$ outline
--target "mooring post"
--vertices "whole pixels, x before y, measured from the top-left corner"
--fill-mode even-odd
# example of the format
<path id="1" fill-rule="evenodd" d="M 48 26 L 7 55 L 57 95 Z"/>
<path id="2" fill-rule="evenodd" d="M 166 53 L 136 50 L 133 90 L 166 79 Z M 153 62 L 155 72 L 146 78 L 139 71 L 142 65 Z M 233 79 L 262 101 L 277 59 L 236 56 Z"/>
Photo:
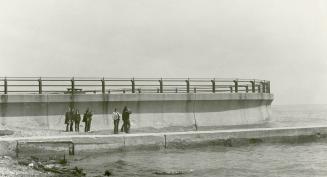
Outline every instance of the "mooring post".
<path id="1" fill-rule="evenodd" d="M 212 85 L 212 92 L 215 93 L 216 92 L 215 79 L 213 79 L 212 81 L 211 79 Z"/>
<path id="2" fill-rule="evenodd" d="M 135 81 L 133 77 L 131 81 L 132 85 L 132 93 L 135 93 Z"/>
<path id="3" fill-rule="evenodd" d="M 251 81 L 250 80 L 252 88 L 252 92 L 255 93 L 255 80 Z"/>
<path id="4" fill-rule="evenodd" d="M 238 93 L 238 80 L 234 80 L 233 83 L 234 81 L 235 89 L 235 93 Z"/>
<path id="5" fill-rule="evenodd" d="M 39 94 L 42 94 L 42 81 L 41 76 L 38 80 Z"/>
<path id="6" fill-rule="evenodd" d="M 162 77 L 159 81 L 160 85 L 160 93 L 163 93 L 163 82 Z"/>
<path id="7" fill-rule="evenodd" d="M 8 86 L 6 77 L 5 76 L 4 83 L 4 94 L 7 94 L 8 92 Z"/>
<path id="8" fill-rule="evenodd" d="M 184 81 L 186 81 L 186 92 L 189 93 L 190 91 L 190 83 L 189 79 Z"/>
<path id="9" fill-rule="evenodd" d="M 104 76 L 101 80 L 102 90 L 102 94 L 105 94 L 105 83 Z"/>
<path id="10" fill-rule="evenodd" d="M 75 146 L 73 142 L 72 141 L 69 145 L 69 150 L 68 148 L 69 152 L 69 155 L 75 155 Z"/>

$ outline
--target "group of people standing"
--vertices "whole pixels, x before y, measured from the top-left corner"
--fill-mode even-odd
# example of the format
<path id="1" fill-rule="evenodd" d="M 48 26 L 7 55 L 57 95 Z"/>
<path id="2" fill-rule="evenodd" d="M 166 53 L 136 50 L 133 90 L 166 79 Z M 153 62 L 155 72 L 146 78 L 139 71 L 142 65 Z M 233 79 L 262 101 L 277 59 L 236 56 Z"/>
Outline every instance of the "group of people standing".
<path id="1" fill-rule="evenodd" d="M 117 112 L 117 108 L 115 108 L 113 114 L 112 112 L 112 116 L 114 123 L 114 134 L 118 134 L 119 125 L 120 117 L 122 117 L 122 118 L 123 122 L 121 129 L 121 132 L 129 133 L 130 127 L 130 114 L 132 114 L 132 112 L 126 107 L 128 106 L 125 106 L 122 112 L 122 116 L 119 114 L 121 113 Z"/>
<path id="2" fill-rule="evenodd" d="M 114 123 L 114 134 L 118 134 L 119 130 L 119 123 L 121 117 L 123 122 L 123 123 L 120 130 L 122 132 L 129 133 L 131 125 L 130 124 L 130 114 L 132 114 L 132 112 L 125 106 L 121 115 L 118 111 L 117 113 L 117 108 L 115 108 L 113 114 L 112 112 L 112 116 Z M 75 131 L 79 133 L 79 129 L 81 118 L 81 116 L 78 109 L 72 108 L 70 106 L 68 110 L 65 114 L 65 116 L 66 132 L 70 131 L 74 131 L 73 127 L 75 123 Z M 83 116 L 82 122 L 86 123 L 85 124 L 85 132 L 89 132 L 90 130 L 93 113 L 92 113 L 88 107 Z"/>
<path id="3" fill-rule="evenodd" d="M 79 132 L 79 128 L 81 119 L 81 116 L 78 109 L 72 108 L 70 107 L 66 113 L 65 114 L 65 120 L 66 128 L 66 132 L 71 131 L 73 131 L 73 127 L 75 123 L 75 131 L 78 132 Z M 90 130 L 93 113 L 87 107 L 87 109 L 83 116 L 82 122 L 86 123 L 85 124 L 85 132 L 89 132 Z"/>

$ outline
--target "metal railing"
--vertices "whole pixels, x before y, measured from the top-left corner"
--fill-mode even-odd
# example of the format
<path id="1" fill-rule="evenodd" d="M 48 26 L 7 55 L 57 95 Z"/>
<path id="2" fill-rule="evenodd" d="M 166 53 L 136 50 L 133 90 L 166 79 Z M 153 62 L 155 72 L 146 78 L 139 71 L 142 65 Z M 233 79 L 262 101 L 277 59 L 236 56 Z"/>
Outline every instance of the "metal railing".
<path id="1" fill-rule="evenodd" d="M 239 79 L 233 78 L 229 79 L 215 78 L 108 78 L 104 77 L 100 78 L 76 77 L 0 77 L 0 94 L 7 94 L 19 93 L 44 94 L 104 94 L 108 93 L 112 94 L 117 93 L 206 93 L 218 93 L 222 92 L 237 93 L 270 93 L 270 81 L 254 79 Z"/>

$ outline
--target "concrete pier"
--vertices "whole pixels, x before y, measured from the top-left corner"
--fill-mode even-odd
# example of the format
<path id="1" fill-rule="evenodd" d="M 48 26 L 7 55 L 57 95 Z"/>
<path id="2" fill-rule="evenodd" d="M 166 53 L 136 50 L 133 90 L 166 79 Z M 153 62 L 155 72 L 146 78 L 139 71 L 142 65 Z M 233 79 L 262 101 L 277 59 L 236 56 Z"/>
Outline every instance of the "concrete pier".
<path id="1" fill-rule="evenodd" d="M 316 126 L 314 127 L 261 128 L 251 129 L 223 130 L 211 131 L 199 131 L 181 132 L 159 133 L 127 134 L 109 135 L 81 135 L 59 136 L 36 137 L 14 138 L 0 138 L 1 153 L 0 155 L 13 155 L 21 153 L 59 152 L 68 154 L 91 153 L 95 153 L 115 151 L 135 150 L 140 149 L 156 149 L 179 148 L 188 148 L 200 146 L 214 145 L 233 146 L 255 143 L 271 143 L 288 142 L 286 143 L 305 141 L 313 141 L 327 136 L 327 126 Z"/>

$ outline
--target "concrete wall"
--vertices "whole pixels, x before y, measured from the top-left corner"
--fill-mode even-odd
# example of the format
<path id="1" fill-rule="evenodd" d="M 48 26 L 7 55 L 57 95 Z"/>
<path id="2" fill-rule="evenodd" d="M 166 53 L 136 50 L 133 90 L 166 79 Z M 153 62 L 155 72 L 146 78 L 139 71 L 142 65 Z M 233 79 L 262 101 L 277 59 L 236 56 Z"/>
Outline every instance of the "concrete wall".
<path id="1" fill-rule="evenodd" d="M 64 114 L 70 104 L 74 103 L 75 106 L 82 114 L 88 107 L 94 111 L 94 115 L 91 130 L 100 130 L 113 129 L 113 124 L 111 116 L 112 111 L 116 108 L 121 112 L 125 105 L 129 107 L 132 111 L 131 120 L 132 129 L 162 129 L 176 127 L 181 127 L 193 130 L 197 127 L 238 125 L 255 124 L 263 123 L 269 119 L 271 115 L 271 111 L 270 106 L 274 95 L 265 93 L 211 93 L 205 94 L 201 93 L 193 94 L 164 94 L 101 94 L 65 95 L 0 95 L 0 123 L 4 126 L 26 127 L 33 128 L 37 127 L 45 129 L 64 130 Z"/>

